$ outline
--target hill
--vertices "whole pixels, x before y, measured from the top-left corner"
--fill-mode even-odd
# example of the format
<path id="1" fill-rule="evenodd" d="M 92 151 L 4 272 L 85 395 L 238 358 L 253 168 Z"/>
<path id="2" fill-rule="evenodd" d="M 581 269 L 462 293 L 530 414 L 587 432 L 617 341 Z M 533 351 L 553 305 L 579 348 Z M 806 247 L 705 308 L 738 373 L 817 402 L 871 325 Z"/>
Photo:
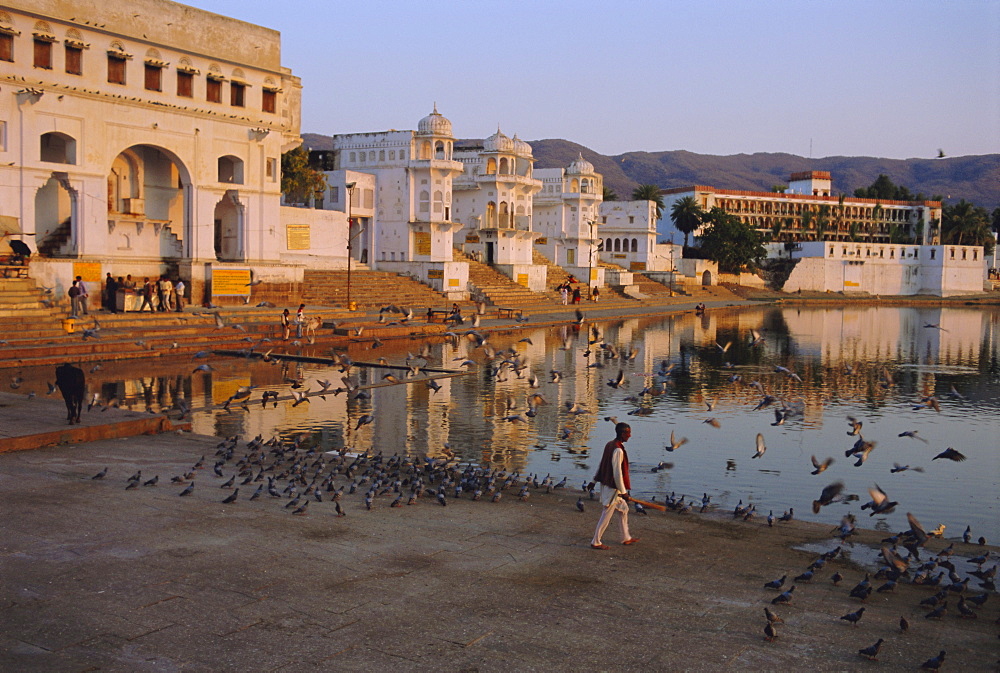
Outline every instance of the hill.
<path id="1" fill-rule="evenodd" d="M 700 154 L 682 150 L 655 152 L 630 152 L 613 156 L 599 154 L 582 145 L 561 139 L 530 140 L 537 168 L 567 167 L 580 153 L 604 176 L 604 184 L 625 200 L 638 184 L 654 184 L 664 189 L 698 184 L 729 189 L 768 191 L 775 184 L 786 184 L 791 172 L 809 170 L 829 171 L 832 175 L 834 193 L 852 194 L 856 188 L 869 186 L 881 173 L 888 175 L 893 182 L 930 197 L 938 194 L 953 202 L 963 198 L 991 211 L 1000 205 L 1000 154 L 978 155 L 937 159 L 896 159 L 836 156 L 813 159 L 785 153 L 762 153 L 721 156 Z M 331 149 L 333 143 L 329 136 L 304 133 L 305 144 L 312 149 Z"/>

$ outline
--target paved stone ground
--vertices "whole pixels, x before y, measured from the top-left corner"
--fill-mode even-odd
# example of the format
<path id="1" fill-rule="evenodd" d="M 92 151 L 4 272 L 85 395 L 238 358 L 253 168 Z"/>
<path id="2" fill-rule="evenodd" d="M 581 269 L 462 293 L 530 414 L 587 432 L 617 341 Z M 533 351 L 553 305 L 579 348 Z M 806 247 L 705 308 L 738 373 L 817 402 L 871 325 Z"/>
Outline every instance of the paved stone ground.
<path id="1" fill-rule="evenodd" d="M 999 599 L 993 595 L 975 620 L 960 620 L 953 612 L 940 622 L 925 620 L 918 601 L 932 592 L 912 585 L 872 596 L 858 628 L 838 619 L 862 605 L 846 594 L 863 572 L 849 561 L 835 560 L 810 584 L 800 583 L 791 605 L 775 609 L 785 620 L 776 642 L 763 641 L 763 608 L 776 593 L 761 587 L 781 574 L 799 574 L 818 554 L 794 549 L 811 542 L 818 551 L 834 548 L 826 527 L 796 521 L 769 529 L 764 522 L 734 522 L 726 514 L 631 516 L 640 544 L 598 552 L 587 547 L 599 511 L 592 501 L 583 515 L 575 510 L 578 490 L 533 493 L 526 503 L 509 494 L 498 504 L 449 499 L 446 508 L 427 498 L 412 507 L 391 508 L 385 495 L 367 512 L 359 495 L 343 497 L 347 517 L 335 518 L 332 502 L 312 503 L 306 516 L 292 516 L 282 500 L 241 498 L 230 506 L 211 467 L 217 439 L 186 434 L 166 434 L 0 454 L 0 671 L 170 671 L 399 670 L 403 671 L 662 670 L 912 670 L 942 649 L 948 650 L 946 671 L 996 670 Z M 204 454 L 208 468 L 199 471 L 193 496 L 180 498 L 169 477 L 185 472 Z M 860 658 L 856 650 L 886 638 L 879 665 Z M 159 475 L 159 485 L 125 490 L 126 479 L 140 468 L 144 479 Z M 910 633 L 900 634 L 896 625 L 901 614 L 912 622 Z M 835 569 L 847 577 L 838 589 L 828 579 Z M 966 557 L 983 549 L 956 544 Z M 860 535 L 861 542 L 878 540 L 874 532 Z M 90 478 L 108 466 L 105 480 Z M 618 537 L 613 523 L 605 541 Z"/>

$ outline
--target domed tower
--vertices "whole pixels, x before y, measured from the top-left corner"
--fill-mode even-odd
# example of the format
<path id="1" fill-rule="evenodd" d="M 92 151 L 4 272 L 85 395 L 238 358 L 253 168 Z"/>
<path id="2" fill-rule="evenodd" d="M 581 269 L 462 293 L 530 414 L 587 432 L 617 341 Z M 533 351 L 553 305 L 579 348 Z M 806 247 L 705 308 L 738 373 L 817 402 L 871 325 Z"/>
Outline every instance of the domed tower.
<path id="1" fill-rule="evenodd" d="M 514 280 L 535 291 L 542 291 L 545 286 L 545 267 L 533 264 L 533 241 L 541 236 L 532 227 L 533 196 L 541 189 L 541 183 L 532 177 L 533 160 L 530 146 L 516 137 L 510 138 L 498 128 L 496 132 L 483 140 L 481 147 L 462 148 L 459 153 L 466 172 L 456 186 L 455 212 L 464 225 L 457 242 L 466 252 L 474 255 Z"/>
<path id="2" fill-rule="evenodd" d="M 432 112 L 419 121 L 416 135 L 416 153 L 415 158 L 419 160 L 451 160 L 453 147 L 452 123 L 438 112 L 435 104 Z"/>

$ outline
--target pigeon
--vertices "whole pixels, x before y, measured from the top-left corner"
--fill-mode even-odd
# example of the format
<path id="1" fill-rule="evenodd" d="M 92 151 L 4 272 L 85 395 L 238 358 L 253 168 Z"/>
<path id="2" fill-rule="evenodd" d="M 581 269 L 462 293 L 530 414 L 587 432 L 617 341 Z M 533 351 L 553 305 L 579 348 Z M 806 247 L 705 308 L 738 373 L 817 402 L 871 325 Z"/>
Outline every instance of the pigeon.
<path id="1" fill-rule="evenodd" d="M 585 512 L 585 508 L 583 500 L 581 496 L 577 501 L 576 503 L 576 507 L 579 512 Z"/>
<path id="2" fill-rule="evenodd" d="M 222 501 L 223 504 L 228 504 L 232 503 L 236 501 L 239 493 L 239 488 L 237 487 L 231 494 Z"/>
<path id="3" fill-rule="evenodd" d="M 906 633 L 909 629 L 909 621 L 905 617 L 901 616 L 899 620 L 899 628 L 901 633 Z"/>
<path id="4" fill-rule="evenodd" d="M 877 661 L 877 656 L 884 642 L 884 638 L 879 638 L 873 645 L 858 650 L 859 654 L 873 661 Z"/>
<path id="5" fill-rule="evenodd" d="M 950 447 L 932 458 L 932 460 L 943 459 L 947 459 L 957 462 L 966 461 L 966 456 L 954 449 Z"/>
<path id="6" fill-rule="evenodd" d="M 104 469 L 98 472 L 98 473 L 91 477 L 92 480 L 98 480 L 102 479 L 106 476 L 108 472 L 108 468 L 106 466 Z"/>
<path id="7" fill-rule="evenodd" d="M 840 619 L 847 621 L 852 624 L 856 627 L 858 622 L 860 621 L 866 608 L 861 606 L 857 611 L 841 616 Z"/>
<path id="8" fill-rule="evenodd" d="M 759 458 L 763 456 L 766 450 L 765 442 L 762 434 L 759 432 L 756 436 L 756 453 L 750 458 Z"/>
<path id="9" fill-rule="evenodd" d="M 195 484 L 192 482 L 178 495 L 182 496 L 189 496 L 193 492 Z"/>
<path id="10" fill-rule="evenodd" d="M 675 435 L 672 429 L 670 439 L 670 443 L 665 448 L 669 453 L 677 449 L 688 441 L 687 438 L 676 439 Z"/>
<path id="11" fill-rule="evenodd" d="M 792 594 L 795 589 L 795 585 L 792 585 L 789 589 L 772 599 L 771 603 L 775 605 L 781 604 L 790 603 L 792 599 Z"/>
<path id="12" fill-rule="evenodd" d="M 143 486 L 156 486 L 159 480 L 158 474 L 154 476 L 154 477 L 144 482 L 143 481 Z"/>
<path id="13" fill-rule="evenodd" d="M 773 624 L 769 622 L 764 626 L 765 639 L 767 642 L 771 642 L 778 636 L 777 631 Z"/>
<path id="14" fill-rule="evenodd" d="M 927 660 L 921 664 L 920 668 L 934 671 L 938 671 L 944 662 L 946 651 L 942 649 L 937 656 Z"/>
<path id="15" fill-rule="evenodd" d="M 764 611 L 766 617 L 769 623 L 776 624 L 784 623 L 782 618 L 780 617 L 765 606 Z"/>
<path id="16" fill-rule="evenodd" d="M 834 461 L 830 456 L 820 463 L 814 455 L 810 457 L 814 470 L 810 473 L 813 475 L 817 475 L 827 470 Z"/>
<path id="17" fill-rule="evenodd" d="M 821 493 L 819 499 L 813 501 L 812 509 L 814 513 L 818 513 L 822 507 L 830 504 L 835 501 L 843 490 L 844 486 L 843 482 L 837 481 L 826 486 Z"/>
<path id="18" fill-rule="evenodd" d="M 787 573 L 780 578 L 775 580 L 770 581 L 764 584 L 764 588 L 776 589 L 780 589 L 784 584 L 787 577 Z"/>

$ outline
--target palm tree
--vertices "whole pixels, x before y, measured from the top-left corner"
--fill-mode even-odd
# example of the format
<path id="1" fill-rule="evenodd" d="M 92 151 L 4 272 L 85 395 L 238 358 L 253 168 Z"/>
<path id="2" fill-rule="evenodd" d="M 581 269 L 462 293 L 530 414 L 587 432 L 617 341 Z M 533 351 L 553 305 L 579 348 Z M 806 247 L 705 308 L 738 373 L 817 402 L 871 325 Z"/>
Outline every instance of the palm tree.
<path id="1" fill-rule="evenodd" d="M 816 227 L 818 240 L 823 240 L 827 226 L 829 222 L 830 212 L 830 206 L 826 204 L 821 204 L 815 218 Z"/>
<path id="2" fill-rule="evenodd" d="M 603 188 L 603 201 L 619 201 L 618 196 L 615 191 L 611 188 L 605 185 Z"/>
<path id="3" fill-rule="evenodd" d="M 675 201 L 671 208 L 670 216 L 677 230 L 684 234 L 684 247 L 688 247 L 688 236 L 700 227 L 703 222 L 704 213 L 697 201 L 693 196 L 688 196 Z"/>
<path id="4" fill-rule="evenodd" d="M 982 245 L 985 238 L 990 236 L 987 211 L 983 208 L 979 208 L 963 199 L 956 204 L 944 208 L 942 229 L 944 242 L 960 245 Z"/>
<path id="5" fill-rule="evenodd" d="M 661 190 L 658 186 L 649 184 L 641 184 L 633 190 L 632 196 L 632 200 L 644 200 L 653 201 L 656 206 L 656 217 L 658 221 L 662 216 L 663 203 Z"/>
<path id="6" fill-rule="evenodd" d="M 813 227 L 814 213 L 810 207 L 807 205 L 803 207 L 801 218 L 801 227 L 804 233 Z M 819 240 L 817 237 L 813 240 Z"/>

